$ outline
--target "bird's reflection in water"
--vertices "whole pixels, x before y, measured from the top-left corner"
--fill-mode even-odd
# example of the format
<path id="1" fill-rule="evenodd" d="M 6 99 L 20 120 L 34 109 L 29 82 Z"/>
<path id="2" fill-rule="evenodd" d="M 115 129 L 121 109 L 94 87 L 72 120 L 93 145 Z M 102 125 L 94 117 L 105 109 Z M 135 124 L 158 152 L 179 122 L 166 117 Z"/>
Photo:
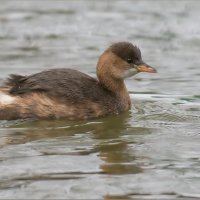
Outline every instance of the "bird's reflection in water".
<path id="1" fill-rule="evenodd" d="M 143 171 L 138 165 L 132 164 L 135 159 L 133 152 L 129 152 L 128 147 L 129 143 L 134 143 L 134 141 L 127 141 L 123 139 L 123 137 L 127 129 L 130 127 L 129 120 L 131 116 L 130 112 L 127 112 L 117 116 L 111 116 L 104 118 L 94 120 L 90 121 L 72 122 L 67 122 L 64 120 L 32 121 L 13 126 L 7 129 L 7 133 L 4 138 L 2 146 L 16 144 L 21 144 L 29 142 L 38 141 L 47 141 L 50 139 L 56 138 L 58 140 L 67 141 L 71 137 L 75 136 L 78 134 L 88 134 L 89 132 L 90 139 L 94 140 L 94 145 L 88 153 L 88 149 L 86 146 L 85 153 L 82 147 L 82 153 L 78 152 L 76 153 L 82 155 L 96 152 L 98 155 L 104 162 L 100 167 L 102 173 L 109 174 L 128 174 L 139 173 Z M 70 152 L 66 152 L 66 154 L 70 154 Z"/>
<path id="2" fill-rule="evenodd" d="M 111 116 L 104 118 L 97 119 L 88 121 L 79 121 L 73 122 L 75 121 L 57 120 L 32 120 L 24 122 L 15 122 L 8 128 L 0 128 L 0 132 L 3 137 L 7 138 L 5 144 L 19 144 L 39 140 L 45 139 L 60 138 L 66 138 L 78 134 L 92 133 L 92 135 L 95 139 L 106 140 L 119 137 L 124 129 L 126 129 L 129 113 L 125 113 L 118 116 Z"/>
<path id="3" fill-rule="evenodd" d="M 128 112 L 116 117 L 111 117 L 108 119 L 104 121 L 103 126 L 99 127 L 99 129 L 94 132 L 94 137 L 99 140 L 99 141 L 98 145 L 94 146 L 98 153 L 99 151 L 99 157 L 105 162 L 100 167 L 104 173 L 109 174 L 129 174 L 138 173 L 142 172 L 142 169 L 138 166 L 134 164 L 130 164 L 136 159 L 132 152 L 129 152 L 128 145 L 130 143 L 134 143 L 134 141 L 130 141 L 124 140 L 122 136 L 124 135 L 126 131 L 130 126 L 129 122 L 130 114 L 129 112 Z"/>
<path id="4" fill-rule="evenodd" d="M 125 200 L 134 199 L 128 196 L 130 195 L 105 195 L 104 198 L 106 200 Z"/>

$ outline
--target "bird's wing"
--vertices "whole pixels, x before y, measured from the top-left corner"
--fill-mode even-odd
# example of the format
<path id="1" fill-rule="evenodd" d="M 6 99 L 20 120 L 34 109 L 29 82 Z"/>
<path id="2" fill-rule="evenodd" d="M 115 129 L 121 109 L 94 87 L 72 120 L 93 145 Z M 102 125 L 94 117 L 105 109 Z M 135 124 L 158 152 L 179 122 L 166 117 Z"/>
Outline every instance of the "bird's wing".
<path id="1" fill-rule="evenodd" d="M 10 93 L 13 95 L 22 95 L 27 94 L 33 92 L 42 92 L 51 97 L 55 97 L 65 99 L 71 102 L 78 102 L 82 101 L 86 99 L 94 101 L 98 101 L 98 95 L 100 99 L 100 97 L 106 93 L 104 89 L 100 86 L 97 80 L 87 75 L 76 70 L 70 69 L 54 69 L 45 71 L 32 75 L 28 76 L 12 75 L 7 79 L 6 85 L 10 87 Z"/>

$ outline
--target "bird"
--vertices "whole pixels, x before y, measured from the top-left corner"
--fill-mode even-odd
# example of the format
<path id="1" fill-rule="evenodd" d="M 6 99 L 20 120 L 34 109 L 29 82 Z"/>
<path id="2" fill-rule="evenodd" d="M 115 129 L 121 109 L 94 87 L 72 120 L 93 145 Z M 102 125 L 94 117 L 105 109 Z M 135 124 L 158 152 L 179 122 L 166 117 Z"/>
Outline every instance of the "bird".
<path id="1" fill-rule="evenodd" d="M 68 120 L 84 120 L 108 116 L 109 115 L 117 115 L 123 112 L 128 111 L 131 107 L 131 100 L 127 89 L 124 80 L 141 72 L 156 73 L 156 69 L 147 64 L 143 61 L 140 48 L 130 42 L 123 41 L 111 44 L 100 56 L 97 63 L 96 70 L 97 78 L 94 78 L 82 72 L 68 68 L 59 68 L 51 69 L 30 75 L 23 75 L 11 74 L 0 87 L 0 120 L 11 120 L 32 118 L 41 119 L 56 119 L 65 118 Z"/>

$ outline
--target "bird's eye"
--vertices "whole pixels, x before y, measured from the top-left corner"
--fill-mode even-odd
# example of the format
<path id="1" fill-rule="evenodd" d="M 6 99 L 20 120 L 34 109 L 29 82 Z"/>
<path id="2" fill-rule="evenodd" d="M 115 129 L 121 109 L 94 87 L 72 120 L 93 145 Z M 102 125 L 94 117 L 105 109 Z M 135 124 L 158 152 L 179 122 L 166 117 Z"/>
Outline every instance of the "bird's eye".
<path id="1" fill-rule="evenodd" d="M 133 63 L 133 60 L 130 58 L 128 58 L 127 61 L 129 64 Z"/>

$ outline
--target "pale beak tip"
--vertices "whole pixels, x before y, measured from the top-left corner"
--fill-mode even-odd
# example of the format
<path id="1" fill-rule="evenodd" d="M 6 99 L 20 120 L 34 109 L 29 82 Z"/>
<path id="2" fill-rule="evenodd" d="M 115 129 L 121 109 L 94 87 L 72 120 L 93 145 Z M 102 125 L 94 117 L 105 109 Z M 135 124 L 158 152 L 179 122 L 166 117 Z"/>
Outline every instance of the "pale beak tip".
<path id="1" fill-rule="evenodd" d="M 139 65 L 137 68 L 139 72 L 143 72 L 152 73 L 157 73 L 157 70 L 154 68 L 146 64 L 141 64 L 143 65 Z"/>

